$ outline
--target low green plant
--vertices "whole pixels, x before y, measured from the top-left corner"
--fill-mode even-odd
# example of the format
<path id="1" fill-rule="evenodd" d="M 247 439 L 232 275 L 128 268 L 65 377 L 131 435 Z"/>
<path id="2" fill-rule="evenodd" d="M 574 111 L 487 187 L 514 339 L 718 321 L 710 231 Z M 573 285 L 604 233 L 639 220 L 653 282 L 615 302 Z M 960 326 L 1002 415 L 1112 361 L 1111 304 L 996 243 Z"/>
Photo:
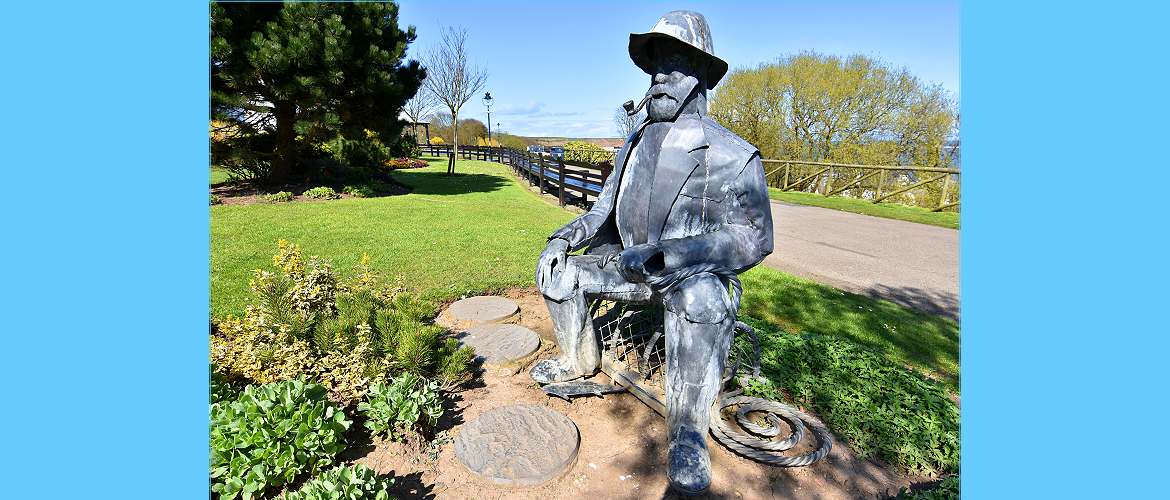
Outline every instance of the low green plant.
<path id="1" fill-rule="evenodd" d="M 376 193 L 375 189 L 369 184 L 361 184 L 359 185 L 348 185 L 344 187 L 343 192 L 352 196 L 359 198 L 367 198 L 374 197 Z"/>
<path id="2" fill-rule="evenodd" d="M 302 193 L 303 196 L 314 199 L 335 199 L 341 196 L 330 187 L 326 186 L 319 186 L 307 190 Z"/>
<path id="3" fill-rule="evenodd" d="M 210 477 L 213 491 L 225 500 L 241 497 L 247 499 L 262 495 L 268 490 L 291 482 L 301 474 L 316 474 L 332 463 L 333 458 L 345 448 L 344 433 L 351 423 L 343 412 L 328 401 L 325 387 L 298 379 L 263 385 L 250 385 L 233 401 L 217 403 L 211 406 L 210 440 L 211 456 Z"/>
<path id="4" fill-rule="evenodd" d="M 876 455 L 910 472 L 932 475 L 941 472 L 956 472 L 959 464 L 959 411 L 942 383 L 924 377 L 874 351 L 845 339 L 817 334 L 787 334 L 764 322 L 744 317 L 744 321 L 756 328 L 760 339 L 762 372 L 769 381 L 764 384 L 754 384 L 746 388 L 746 394 L 786 401 L 812 408 L 837 435 L 845 438 L 860 457 L 867 458 Z"/>
<path id="5" fill-rule="evenodd" d="M 284 494 L 282 500 L 390 500 L 389 488 L 394 484 L 394 478 L 384 478 L 378 477 L 375 471 L 361 464 L 357 464 L 352 467 L 344 466 L 337 466 L 304 483 L 298 490 Z"/>
<path id="6" fill-rule="evenodd" d="M 390 384 L 378 383 L 371 385 L 364 401 L 358 404 L 358 411 L 366 417 L 365 426 L 375 435 L 383 435 L 391 439 L 398 439 L 407 432 L 414 431 L 426 432 L 432 428 L 443 413 L 442 403 L 438 382 L 426 380 L 411 373 L 404 373 L 394 379 Z"/>
<path id="7" fill-rule="evenodd" d="M 273 262 L 274 271 L 255 270 L 250 285 L 255 299 L 242 318 L 229 317 L 217 323 L 211 336 L 211 360 L 219 377 L 238 383 L 269 383 L 304 376 L 327 387 L 330 399 L 346 406 L 360 402 L 371 384 L 388 381 L 392 375 L 409 373 L 435 381 L 441 389 L 452 389 L 470 379 L 474 351 L 447 337 L 444 329 L 429 322 L 436 310 L 433 303 L 403 292 L 400 286 L 382 287 L 378 275 L 371 270 L 369 256 L 363 256 L 352 277 L 342 280 L 333 271 L 329 263 L 315 257 L 303 258 L 299 246 L 280 240 Z"/>
<path id="8" fill-rule="evenodd" d="M 271 203 L 275 203 L 288 202 L 293 200 L 294 196 L 291 192 L 285 191 L 281 191 L 274 193 L 266 194 L 264 197 L 265 201 Z"/>
<path id="9" fill-rule="evenodd" d="M 927 489 L 912 491 L 909 488 L 900 490 L 895 499 L 900 500 L 958 500 L 960 497 L 960 478 L 957 474 L 944 479 L 932 487 Z"/>
<path id="10" fill-rule="evenodd" d="M 210 365 L 209 396 L 209 402 L 212 404 L 224 401 L 230 401 L 236 399 L 241 391 L 241 388 L 233 384 L 215 368 L 214 364 Z"/>
<path id="11" fill-rule="evenodd" d="M 212 205 L 221 204 L 222 200 L 218 195 L 214 194 L 210 194 L 209 197 L 209 204 Z"/>

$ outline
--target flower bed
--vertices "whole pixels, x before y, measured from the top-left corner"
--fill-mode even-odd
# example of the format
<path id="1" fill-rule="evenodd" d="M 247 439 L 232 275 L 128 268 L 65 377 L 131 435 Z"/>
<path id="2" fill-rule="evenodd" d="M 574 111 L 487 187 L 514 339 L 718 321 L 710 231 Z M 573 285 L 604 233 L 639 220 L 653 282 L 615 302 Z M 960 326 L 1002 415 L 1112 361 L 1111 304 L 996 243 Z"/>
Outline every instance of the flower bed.
<path id="1" fill-rule="evenodd" d="M 395 158 L 386 160 L 385 165 L 392 170 L 398 169 L 421 168 L 426 167 L 427 163 L 423 160 L 411 158 Z"/>

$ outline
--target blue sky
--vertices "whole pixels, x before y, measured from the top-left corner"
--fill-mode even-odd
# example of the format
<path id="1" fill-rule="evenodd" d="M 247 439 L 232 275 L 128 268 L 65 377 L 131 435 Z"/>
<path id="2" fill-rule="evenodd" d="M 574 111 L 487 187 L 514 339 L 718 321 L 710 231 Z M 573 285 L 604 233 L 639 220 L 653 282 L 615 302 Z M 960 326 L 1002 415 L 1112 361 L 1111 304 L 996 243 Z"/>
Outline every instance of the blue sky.
<path id="1" fill-rule="evenodd" d="M 711 27 L 716 54 L 728 62 L 732 69 L 755 66 L 783 55 L 808 50 L 837 55 L 864 54 L 907 69 L 925 82 L 938 83 L 958 97 L 960 90 L 960 56 L 959 7 L 957 2 L 621 2 L 613 1 L 573 2 L 497 1 L 493 2 L 401 0 L 400 23 L 414 25 L 419 37 L 409 50 L 408 57 L 415 58 L 437 41 L 440 26 L 468 27 L 472 60 L 486 68 L 489 74 L 486 89 L 495 97 L 491 121 L 507 132 L 530 136 L 616 137 L 613 112 L 623 101 L 642 97 L 650 78 L 634 66 L 627 53 L 628 34 L 647 31 L 667 10 L 688 9 L 705 14 Z M 484 109 L 478 97 L 464 106 L 459 115 L 486 121 Z"/>

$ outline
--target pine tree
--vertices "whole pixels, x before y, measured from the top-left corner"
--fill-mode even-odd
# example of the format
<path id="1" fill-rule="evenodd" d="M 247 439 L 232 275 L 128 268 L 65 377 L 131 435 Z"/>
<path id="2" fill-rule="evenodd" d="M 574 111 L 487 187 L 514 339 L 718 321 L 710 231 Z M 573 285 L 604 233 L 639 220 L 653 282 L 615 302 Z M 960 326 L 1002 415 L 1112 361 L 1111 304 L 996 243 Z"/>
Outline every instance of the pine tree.
<path id="1" fill-rule="evenodd" d="M 265 166 L 261 170 L 264 181 L 280 184 L 303 172 L 300 152 L 339 137 L 356 141 L 368 139 L 367 129 L 385 144 L 399 144 L 404 124 L 397 117 L 404 103 L 417 92 L 425 73 L 417 61 L 403 62 L 408 44 L 415 40 L 414 26 L 401 29 L 397 22 L 398 6 L 393 3 L 212 3 L 210 57 L 212 118 L 230 122 L 235 136 L 221 149 L 213 149 L 214 161 L 252 161 Z"/>

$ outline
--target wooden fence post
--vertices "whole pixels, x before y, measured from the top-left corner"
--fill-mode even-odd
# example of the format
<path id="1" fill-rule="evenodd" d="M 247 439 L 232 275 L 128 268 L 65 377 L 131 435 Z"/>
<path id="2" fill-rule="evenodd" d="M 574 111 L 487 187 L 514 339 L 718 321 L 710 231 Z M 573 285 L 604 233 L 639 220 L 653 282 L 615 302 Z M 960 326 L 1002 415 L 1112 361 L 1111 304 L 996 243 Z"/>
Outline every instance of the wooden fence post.
<path id="1" fill-rule="evenodd" d="M 828 170 L 827 179 L 824 185 L 824 191 L 821 193 L 827 197 L 832 191 L 833 175 L 834 171 L 831 165 Z"/>
<path id="2" fill-rule="evenodd" d="M 545 178 L 544 161 L 543 157 L 538 159 L 539 177 L 539 193 L 543 195 L 545 191 Z"/>
<path id="3" fill-rule="evenodd" d="M 558 159 L 559 174 L 558 177 L 559 190 L 558 194 L 559 204 L 562 208 L 565 204 L 565 167 L 563 159 Z"/>
<path id="4" fill-rule="evenodd" d="M 788 185 L 790 176 L 790 170 L 791 164 L 786 162 L 784 165 L 784 171 L 783 184 L 780 190 L 784 191 L 788 189 Z"/>
<path id="5" fill-rule="evenodd" d="M 950 186 L 951 178 L 952 174 L 948 174 L 945 175 L 943 183 L 942 190 L 938 207 L 939 208 L 943 207 L 947 205 L 947 193 Z"/>
<path id="6" fill-rule="evenodd" d="M 884 185 L 885 181 L 889 171 L 882 169 L 879 178 L 879 182 L 877 187 L 877 191 L 875 194 L 874 199 L 880 199 Z"/>

